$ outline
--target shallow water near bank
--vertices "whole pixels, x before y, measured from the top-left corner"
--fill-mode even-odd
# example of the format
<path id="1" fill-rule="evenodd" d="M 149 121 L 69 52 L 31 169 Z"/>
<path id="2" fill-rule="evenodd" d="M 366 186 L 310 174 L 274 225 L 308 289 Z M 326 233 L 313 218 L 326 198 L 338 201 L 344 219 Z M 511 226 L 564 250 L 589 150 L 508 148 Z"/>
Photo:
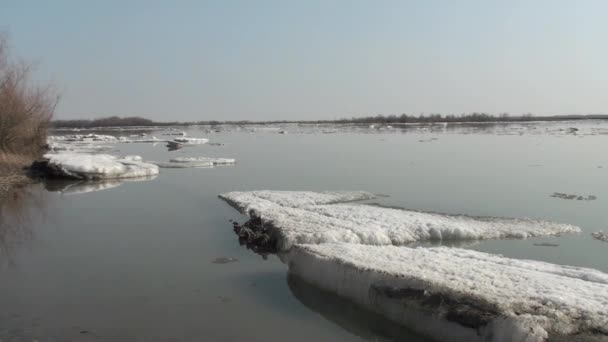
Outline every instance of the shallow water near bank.
<path id="1" fill-rule="evenodd" d="M 198 127 L 186 129 L 189 136 L 206 138 L 223 146 L 201 145 L 170 152 L 161 144 L 114 144 L 121 155 L 142 155 L 145 160 L 167 161 L 177 157 L 203 157 L 236 158 L 237 165 L 208 168 L 163 169 L 157 178 L 136 182 L 125 181 L 102 184 L 35 185 L 19 195 L 25 199 L 3 206 L 0 263 L 0 340 L 5 341 L 209 341 L 296 341 L 425 340 L 375 319 L 363 319 L 347 305 L 324 305 L 327 295 L 288 278 L 287 267 L 272 255 L 265 259 L 239 245 L 229 219 L 243 222 L 247 219 L 217 197 L 220 193 L 238 190 L 364 190 L 389 196 L 373 200 L 383 205 L 426 211 L 483 216 L 540 218 L 578 225 L 584 230 L 581 234 L 523 240 L 491 240 L 464 244 L 459 247 L 523 258 L 595 268 L 608 273 L 608 245 L 591 237 L 591 232 L 608 229 L 606 213 L 608 158 L 603 151 L 608 142 L 608 123 L 535 124 L 524 129 L 509 125 L 482 131 L 475 127 L 377 130 L 295 126 L 256 130 L 227 127 L 217 132 Z M 597 197 L 592 201 L 565 200 L 550 196 L 555 193 L 577 194 Z M 573 124 L 588 135 L 566 133 Z M 79 186 L 89 186 L 97 191 L 77 191 Z M 160 137 L 163 130 L 145 132 Z"/>

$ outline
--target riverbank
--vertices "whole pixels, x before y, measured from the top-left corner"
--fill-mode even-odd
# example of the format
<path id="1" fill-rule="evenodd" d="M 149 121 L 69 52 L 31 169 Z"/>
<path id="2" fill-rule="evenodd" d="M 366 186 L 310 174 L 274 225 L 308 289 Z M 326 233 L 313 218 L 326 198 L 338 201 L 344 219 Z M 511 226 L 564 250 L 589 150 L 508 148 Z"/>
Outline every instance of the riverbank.
<path id="1" fill-rule="evenodd" d="M 10 154 L 4 154 L 4 153 L 0 155 L 0 198 L 6 196 L 11 190 L 29 183 L 31 180 L 27 175 L 27 167 L 32 164 L 33 158 L 29 156 Z"/>

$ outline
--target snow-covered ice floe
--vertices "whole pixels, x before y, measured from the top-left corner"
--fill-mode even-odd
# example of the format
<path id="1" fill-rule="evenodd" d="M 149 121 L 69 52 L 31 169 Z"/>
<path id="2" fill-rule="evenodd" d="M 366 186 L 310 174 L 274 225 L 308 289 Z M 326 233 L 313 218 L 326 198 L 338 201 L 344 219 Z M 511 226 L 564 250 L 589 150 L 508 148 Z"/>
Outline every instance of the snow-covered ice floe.
<path id="1" fill-rule="evenodd" d="M 262 225 L 270 229 L 271 234 L 270 238 L 278 250 L 287 250 L 295 244 L 308 243 L 346 242 L 350 243 L 374 245 L 400 245 L 419 241 L 466 240 L 501 238 L 524 238 L 580 232 L 580 228 L 572 225 L 540 220 L 480 217 L 475 217 L 460 215 L 449 215 L 387 208 L 357 203 L 342 203 L 375 198 L 373 194 L 365 192 L 318 192 L 296 191 L 253 191 L 249 192 L 229 192 L 219 196 L 252 219 L 259 219 Z"/>
<path id="2" fill-rule="evenodd" d="M 200 157 L 178 157 L 176 158 L 170 159 L 170 163 L 205 163 L 213 165 L 220 165 L 235 164 L 236 160 L 232 158 L 222 158 Z"/>
<path id="3" fill-rule="evenodd" d="M 442 247 L 430 248 L 416 248 L 336 243 L 317 245 L 297 245 L 281 258 L 288 264 L 290 273 L 316 286 L 350 300 L 389 319 L 440 341 L 524 341 L 528 342 L 555 341 L 608 341 L 608 274 L 592 269 L 559 265 L 529 260 L 520 260 L 464 249 Z"/>
<path id="4" fill-rule="evenodd" d="M 121 158 L 115 156 L 104 154 L 57 153 L 59 154 L 48 154 L 44 155 L 44 162 L 40 163 L 36 166 L 40 171 L 48 173 L 49 175 L 76 179 L 107 179 L 126 178 L 145 177 L 157 175 L 159 172 L 158 166 L 140 161 L 142 157 L 136 156 L 129 156 Z"/>

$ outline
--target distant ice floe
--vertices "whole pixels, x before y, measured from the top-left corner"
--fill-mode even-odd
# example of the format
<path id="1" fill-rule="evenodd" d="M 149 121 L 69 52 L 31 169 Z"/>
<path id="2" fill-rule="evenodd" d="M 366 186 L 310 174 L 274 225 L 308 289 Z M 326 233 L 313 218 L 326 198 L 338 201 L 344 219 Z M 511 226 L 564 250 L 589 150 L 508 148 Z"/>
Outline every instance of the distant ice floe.
<path id="1" fill-rule="evenodd" d="M 170 158 L 170 162 L 175 163 L 198 163 L 202 162 L 205 163 L 209 163 L 213 165 L 235 164 L 236 160 L 232 158 L 221 158 L 201 157 L 179 157 L 171 159 Z"/>
<path id="2" fill-rule="evenodd" d="M 81 153 L 97 153 L 110 151 L 114 148 L 111 146 L 119 140 L 112 136 L 107 135 L 90 134 L 86 135 L 75 135 L 53 136 L 49 136 L 47 139 L 48 151 L 58 153 L 64 152 Z"/>
<path id="3" fill-rule="evenodd" d="M 104 145 L 92 143 L 80 142 L 65 143 L 59 142 L 54 142 L 52 141 L 48 143 L 48 148 L 50 152 L 59 153 L 63 152 L 84 153 L 98 153 L 105 152 L 113 150 L 113 145 Z"/>
<path id="4" fill-rule="evenodd" d="M 172 140 L 180 143 L 184 145 L 194 145 L 205 144 L 209 142 L 209 139 L 203 138 L 182 137 L 176 138 Z"/>
<path id="5" fill-rule="evenodd" d="M 580 232 L 580 228 L 572 225 L 539 220 L 480 217 L 473 217 L 461 215 L 450 215 L 395 209 L 352 203 L 340 203 L 375 198 L 373 194 L 365 192 L 318 192 L 296 191 L 253 191 L 249 192 L 229 192 L 219 196 L 244 213 L 255 219 L 260 219 L 262 224 L 271 229 L 271 236 L 278 250 L 287 250 L 295 244 L 315 244 L 333 242 L 343 242 L 373 245 L 400 245 L 419 241 L 466 240 L 502 238 L 524 238 Z"/>
<path id="6" fill-rule="evenodd" d="M 161 135 L 178 136 L 186 136 L 187 134 L 186 132 L 177 130 L 173 130 L 175 131 L 170 131 L 161 133 Z"/>
<path id="7" fill-rule="evenodd" d="M 157 165 L 142 162 L 140 156 L 129 156 L 121 158 L 115 156 L 104 154 L 59 153 L 51 153 L 44 155 L 44 162 L 37 164 L 38 170 L 53 176 L 63 177 L 77 179 L 85 179 L 89 180 L 126 178 L 147 177 L 156 175 L 160 172 Z"/>
<path id="8" fill-rule="evenodd" d="M 146 161 L 149 163 L 154 164 L 161 168 L 183 169 L 190 168 L 212 168 L 214 167 L 213 163 L 209 162 L 202 162 L 184 163 L 166 162 L 150 161 Z"/>
<path id="9" fill-rule="evenodd" d="M 178 157 L 172 159 L 168 162 L 162 162 L 150 161 L 150 163 L 157 165 L 162 168 L 211 168 L 218 165 L 232 165 L 236 163 L 236 160 L 231 158 L 222 158 L 200 157 Z"/>
<path id="10" fill-rule="evenodd" d="M 592 237 L 596 239 L 604 242 L 608 242 L 608 234 L 605 233 L 601 231 L 597 232 L 595 232 L 591 233 Z"/>
<path id="11" fill-rule="evenodd" d="M 165 142 L 169 141 L 165 139 L 160 139 L 154 136 L 149 137 L 135 139 L 131 139 L 126 137 L 121 137 L 119 138 L 119 142 L 124 143 L 156 143 Z"/>
<path id="12" fill-rule="evenodd" d="M 77 134 L 75 135 L 51 136 L 50 135 L 47 139 L 50 141 L 75 142 L 89 142 L 94 141 L 115 142 L 119 140 L 115 136 L 107 135 L 94 134 L 90 134 L 82 135 Z"/>
<path id="13" fill-rule="evenodd" d="M 592 269 L 558 265 L 528 260 L 518 260 L 470 250 L 443 247 L 429 248 L 416 248 L 336 243 L 318 245 L 297 245 L 281 258 L 289 265 L 289 272 L 316 286 L 350 300 L 393 321 L 440 341 L 489 341 L 494 342 L 511 341 L 542 342 L 550 340 L 577 341 L 608 341 L 608 274 Z"/>

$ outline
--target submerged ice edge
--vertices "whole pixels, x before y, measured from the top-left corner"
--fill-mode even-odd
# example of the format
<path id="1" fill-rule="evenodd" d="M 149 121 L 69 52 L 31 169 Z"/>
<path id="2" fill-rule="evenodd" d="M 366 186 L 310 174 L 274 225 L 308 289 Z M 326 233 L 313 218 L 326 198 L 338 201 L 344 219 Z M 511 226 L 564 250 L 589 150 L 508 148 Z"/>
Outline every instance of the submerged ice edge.
<path id="1" fill-rule="evenodd" d="M 448 215 L 341 202 L 375 198 L 371 193 L 361 192 L 256 191 L 249 192 L 232 192 L 219 195 L 222 199 L 253 219 L 258 220 L 263 229 L 270 232 L 270 238 L 279 250 L 287 250 L 298 243 L 313 243 L 342 242 L 373 245 L 401 245 L 421 241 L 454 241 L 502 238 L 524 238 L 555 235 L 580 232 L 580 228 L 572 225 L 541 220 L 498 218 L 480 218 L 461 215 Z"/>
<path id="2" fill-rule="evenodd" d="M 608 341 L 608 274 L 592 269 L 557 265 L 529 260 L 517 260 L 470 250 L 443 247 L 431 248 L 413 248 L 389 246 L 372 246 L 338 243 L 316 245 L 297 245 L 281 257 L 289 265 L 289 271 L 314 285 L 350 300 L 370 310 L 440 341 L 518 341 L 537 342 L 566 337 L 570 340 Z"/>

